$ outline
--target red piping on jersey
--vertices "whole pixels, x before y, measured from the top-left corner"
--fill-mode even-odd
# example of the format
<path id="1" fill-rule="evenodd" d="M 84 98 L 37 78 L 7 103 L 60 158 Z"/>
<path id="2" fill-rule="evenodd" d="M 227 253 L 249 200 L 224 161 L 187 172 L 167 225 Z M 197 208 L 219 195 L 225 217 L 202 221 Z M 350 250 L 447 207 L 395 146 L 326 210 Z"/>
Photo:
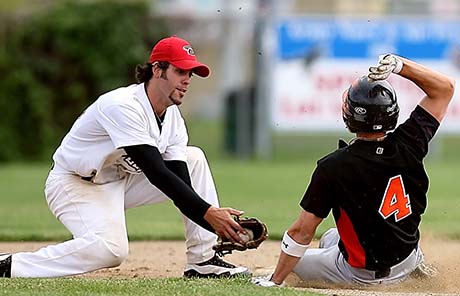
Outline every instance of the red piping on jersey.
<path id="1" fill-rule="evenodd" d="M 352 266 L 358 268 L 365 268 L 365 251 L 360 243 L 356 233 L 349 217 L 345 211 L 340 207 L 340 215 L 337 224 L 338 231 L 342 242 L 348 255 L 347 262 Z"/>

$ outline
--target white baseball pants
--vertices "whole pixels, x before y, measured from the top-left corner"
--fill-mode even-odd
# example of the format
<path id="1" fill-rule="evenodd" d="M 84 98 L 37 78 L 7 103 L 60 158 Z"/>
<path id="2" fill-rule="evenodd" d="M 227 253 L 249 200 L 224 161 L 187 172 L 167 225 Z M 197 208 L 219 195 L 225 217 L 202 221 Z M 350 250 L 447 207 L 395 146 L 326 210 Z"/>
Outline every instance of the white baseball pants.
<path id="1" fill-rule="evenodd" d="M 13 254 L 11 277 L 53 277 L 74 275 L 92 271 L 103 268 L 118 266 L 128 255 L 129 250 L 125 216 L 126 209 L 144 205 L 160 203 L 169 200 L 162 192 L 151 184 L 144 174 L 130 175 L 125 179 L 101 185 L 97 185 L 83 180 L 78 176 L 70 174 L 55 166 L 46 180 L 45 193 L 50 210 L 65 226 L 73 234 L 73 239 L 62 243 L 45 247 L 33 252 L 22 252 Z M 214 206 L 219 206 L 218 199 L 213 179 L 205 156 L 201 149 L 194 147 L 188 147 L 188 157 L 187 162 L 193 187 L 200 196 L 210 204 Z M 210 259 L 214 254 L 212 247 L 218 237 L 183 216 L 185 225 L 186 247 L 186 255 L 188 263 L 198 263 Z"/>
<path id="2" fill-rule="evenodd" d="M 421 249 L 417 248 L 404 260 L 398 264 L 392 267 L 388 276 L 381 278 L 375 278 L 375 271 L 358 268 L 355 268 L 348 264 L 340 251 L 338 246 L 339 238 L 339 234 L 336 228 L 332 228 L 325 232 L 320 241 L 319 248 L 309 248 L 293 270 L 303 281 L 313 281 L 330 282 L 340 284 L 357 284 L 361 285 L 382 284 L 394 284 L 402 281 L 423 262 L 424 258 Z"/>

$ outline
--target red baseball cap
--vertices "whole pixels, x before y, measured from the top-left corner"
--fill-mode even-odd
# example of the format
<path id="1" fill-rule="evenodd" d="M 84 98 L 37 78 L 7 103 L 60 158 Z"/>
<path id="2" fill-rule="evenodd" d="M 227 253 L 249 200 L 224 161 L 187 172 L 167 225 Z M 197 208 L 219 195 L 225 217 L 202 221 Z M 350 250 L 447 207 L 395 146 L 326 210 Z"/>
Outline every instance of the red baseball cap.
<path id="1" fill-rule="evenodd" d="M 180 69 L 187 70 L 192 70 L 196 74 L 204 78 L 210 76 L 210 68 L 206 65 L 198 62 L 193 49 L 189 42 L 176 36 L 172 36 L 160 40 L 153 48 L 149 59 L 149 63 L 153 63 L 159 61 L 163 61 L 168 62 L 174 66 Z"/>

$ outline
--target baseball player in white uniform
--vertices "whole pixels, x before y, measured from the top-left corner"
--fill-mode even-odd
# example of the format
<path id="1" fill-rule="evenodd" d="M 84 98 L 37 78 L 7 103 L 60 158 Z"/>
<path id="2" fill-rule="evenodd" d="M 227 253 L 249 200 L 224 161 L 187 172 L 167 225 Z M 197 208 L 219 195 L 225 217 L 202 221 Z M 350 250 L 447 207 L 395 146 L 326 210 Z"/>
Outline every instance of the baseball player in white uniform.
<path id="1" fill-rule="evenodd" d="M 250 274 L 247 268 L 234 266 L 220 259 L 212 250 L 217 238 L 216 233 L 233 241 L 241 241 L 238 232 L 245 232 L 232 216 L 240 216 L 244 211 L 228 208 L 220 208 L 214 182 L 204 153 L 198 147 L 187 147 L 188 137 L 186 127 L 178 107 L 190 85 L 193 73 L 204 78 L 210 75 L 209 67 L 197 61 L 192 47 L 186 40 L 173 36 L 159 41 L 152 50 L 149 62 L 136 68 L 136 74 L 139 84 L 119 88 L 102 95 L 78 118 L 53 156 L 54 164 L 46 181 L 45 192 L 47 202 L 51 211 L 73 235 L 73 239 L 35 251 L 0 255 L 0 277 L 53 277 L 74 275 L 120 265 L 129 254 L 128 241 L 124 210 L 138 206 L 158 203 L 171 199 L 184 216 L 187 264 L 184 273 L 184 277 L 218 277 Z"/>

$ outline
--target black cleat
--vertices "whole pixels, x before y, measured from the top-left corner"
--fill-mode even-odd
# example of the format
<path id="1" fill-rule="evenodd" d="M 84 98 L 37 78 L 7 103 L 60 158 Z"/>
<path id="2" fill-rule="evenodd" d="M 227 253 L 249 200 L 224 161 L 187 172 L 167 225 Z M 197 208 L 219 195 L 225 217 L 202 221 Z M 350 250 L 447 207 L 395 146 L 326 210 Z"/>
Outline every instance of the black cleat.
<path id="1" fill-rule="evenodd" d="M 0 254 L 0 278 L 10 278 L 11 276 L 11 265 L 12 255 L 10 254 Z"/>
<path id="2" fill-rule="evenodd" d="M 226 262 L 216 255 L 212 258 L 204 262 L 195 264 L 187 264 L 184 273 L 184 277 L 189 278 L 221 278 L 226 277 L 247 276 L 251 276 L 252 274 L 247 267 L 238 267 L 232 264 Z"/>

